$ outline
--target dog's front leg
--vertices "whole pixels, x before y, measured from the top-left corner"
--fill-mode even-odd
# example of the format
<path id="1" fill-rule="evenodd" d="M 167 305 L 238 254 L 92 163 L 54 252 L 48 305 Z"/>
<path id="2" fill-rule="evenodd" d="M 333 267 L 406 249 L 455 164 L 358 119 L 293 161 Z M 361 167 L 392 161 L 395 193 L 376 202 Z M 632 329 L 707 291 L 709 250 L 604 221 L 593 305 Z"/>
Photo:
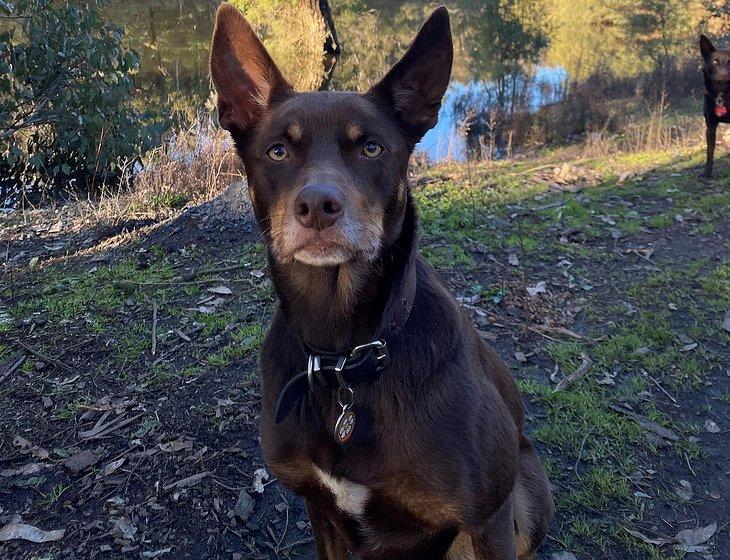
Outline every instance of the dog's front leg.
<path id="1" fill-rule="evenodd" d="M 316 506 L 311 499 L 306 499 L 306 508 L 311 524 L 314 537 L 317 560 L 348 560 L 349 554 L 346 542 L 340 535 L 335 527 L 330 521 Z"/>
<path id="2" fill-rule="evenodd" d="M 706 140 L 707 144 L 706 161 L 704 173 L 704 177 L 709 178 L 712 176 L 713 165 L 716 140 L 716 133 L 718 124 L 710 119 L 706 119 Z"/>
<path id="3" fill-rule="evenodd" d="M 509 497 L 495 514 L 481 526 L 470 531 L 476 560 L 517 560 L 515 525 L 513 510 L 513 499 Z"/>

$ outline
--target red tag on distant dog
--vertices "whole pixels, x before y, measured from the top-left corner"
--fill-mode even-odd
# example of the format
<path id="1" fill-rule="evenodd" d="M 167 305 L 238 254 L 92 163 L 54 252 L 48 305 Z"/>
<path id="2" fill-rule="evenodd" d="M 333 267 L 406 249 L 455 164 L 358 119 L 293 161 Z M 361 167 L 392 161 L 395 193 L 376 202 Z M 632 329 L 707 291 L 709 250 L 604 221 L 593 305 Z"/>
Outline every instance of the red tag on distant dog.
<path id="1" fill-rule="evenodd" d="M 724 117 L 728 114 L 728 110 L 726 106 L 724 105 L 716 105 L 714 111 L 716 116 L 720 118 Z"/>

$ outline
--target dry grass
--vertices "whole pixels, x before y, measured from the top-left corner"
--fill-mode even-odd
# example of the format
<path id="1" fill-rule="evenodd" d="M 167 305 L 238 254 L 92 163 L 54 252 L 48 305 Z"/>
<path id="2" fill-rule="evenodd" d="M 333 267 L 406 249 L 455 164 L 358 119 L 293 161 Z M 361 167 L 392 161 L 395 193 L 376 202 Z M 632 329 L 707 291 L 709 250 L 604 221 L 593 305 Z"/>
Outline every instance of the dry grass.
<path id="1" fill-rule="evenodd" d="M 205 116 L 189 129 L 177 132 L 163 145 L 148 153 L 142 162 L 129 162 L 124 168 L 121 188 L 104 189 L 100 196 L 93 200 L 78 200 L 80 213 L 95 220 L 115 223 L 123 220 L 150 218 L 157 220 L 166 218 L 178 212 L 181 207 L 211 199 L 232 183 L 243 178 L 239 162 L 228 134 L 217 126 L 210 117 Z"/>
<path id="2" fill-rule="evenodd" d="M 0 230 L 8 240 L 18 239 L 29 226 L 61 222 L 65 233 L 71 234 L 95 226 L 115 226 L 133 220 L 161 221 L 179 214 L 182 208 L 199 204 L 215 197 L 233 183 L 243 179 L 243 170 L 228 133 L 220 129 L 211 117 L 203 116 L 191 128 L 172 134 L 163 145 L 147 153 L 142 160 L 131 161 L 122 166 L 123 171 L 120 183 L 112 187 L 102 187 L 96 195 L 76 196 L 68 200 L 47 201 L 39 207 L 21 205 L 16 212 L 0 216 Z"/>
<path id="3" fill-rule="evenodd" d="M 601 130 L 590 132 L 586 135 L 583 147 L 584 157 L 594 157 L 610 153 L 626 152 L 633 153 L 648 151 L 671 150 L 684 149 L 700 140 L 703 129 L 703 123 L 700 116 L 677 115 L 669 117 L 666 112 L 666 101 L 664 97 L 648 112 L 648 117 L 642 118 L 630 117 L 624 124 L 621 131 L 617 133 L 608 131 L 608 125 Z"/>

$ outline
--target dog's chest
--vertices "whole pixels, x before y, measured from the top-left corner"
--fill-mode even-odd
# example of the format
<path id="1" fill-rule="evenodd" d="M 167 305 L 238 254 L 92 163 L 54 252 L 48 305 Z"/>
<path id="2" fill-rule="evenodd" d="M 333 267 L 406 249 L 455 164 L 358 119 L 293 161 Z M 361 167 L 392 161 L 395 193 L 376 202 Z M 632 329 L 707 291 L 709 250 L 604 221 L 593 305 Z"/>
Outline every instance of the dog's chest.
<path id="1" fill-rule="evenodd" d="M 364 514 L 369 500 L 371 496 L 371 491 L 365 486 L 348 480 L 344 478 L 337 478 L 326 472 L 315 465 L 313 469 L 318 482 L 322 486 L 331 493 L 337 506 L 342 512 L 357 518 L 361 518 Z"/>

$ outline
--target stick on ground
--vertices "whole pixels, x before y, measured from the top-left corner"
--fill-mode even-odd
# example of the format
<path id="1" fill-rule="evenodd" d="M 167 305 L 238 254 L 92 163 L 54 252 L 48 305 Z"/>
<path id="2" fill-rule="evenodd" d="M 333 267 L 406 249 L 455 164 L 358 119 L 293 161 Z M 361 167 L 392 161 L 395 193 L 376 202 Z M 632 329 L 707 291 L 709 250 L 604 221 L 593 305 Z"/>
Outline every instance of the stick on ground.
<path id="1" fill-rule="evenodd" d="M 588 372 L 592 364 L 592 362 L 588 356 L 582 354 L 582 363 L 575 371 L 564 378 L 557 384 L 554 390 L 555 392 L 563 390 L 567 388 L 580 379 Z"/>

